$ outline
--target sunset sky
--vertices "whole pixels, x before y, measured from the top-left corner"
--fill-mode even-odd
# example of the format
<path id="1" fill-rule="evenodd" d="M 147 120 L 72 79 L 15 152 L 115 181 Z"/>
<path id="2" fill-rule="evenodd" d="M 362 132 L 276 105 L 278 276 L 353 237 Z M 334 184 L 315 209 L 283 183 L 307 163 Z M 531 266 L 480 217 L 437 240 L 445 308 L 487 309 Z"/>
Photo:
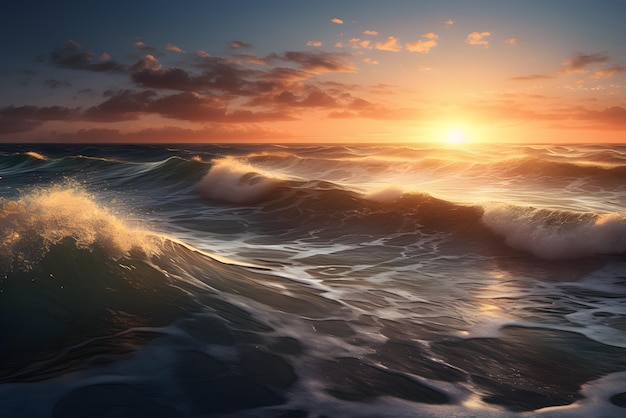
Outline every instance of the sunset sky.
<path id="1" fill-rule="evenodd" d="M 416 142 L 626 142 L 626 0 L 427 1 L 274 1 L 82 1 L 14 1 L 4 4 L 0 24 L 3 43 L 0 64 L 0 142 Z"/>

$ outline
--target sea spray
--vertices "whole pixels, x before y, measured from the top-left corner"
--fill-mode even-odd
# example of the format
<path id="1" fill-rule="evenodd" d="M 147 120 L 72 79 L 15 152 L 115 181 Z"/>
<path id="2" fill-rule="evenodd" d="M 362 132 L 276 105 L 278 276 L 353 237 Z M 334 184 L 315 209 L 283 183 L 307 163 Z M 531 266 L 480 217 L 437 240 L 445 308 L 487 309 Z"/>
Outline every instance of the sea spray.
<path id="1" fill-rule="evenodd" d="M 112 214 L 110 210 L 98 204 L 92 195 L 75 186 L 56 185 L 32 190 L 17 200 L 3 201 L 0 207 L 0 234 L 2 241 L 0 252 L 2 256 L 3 268 L 16 267 L 28 270 L 48 251 L 51 246 L 59 243 L 65 239 L 73 239 L 78 248 L 92 249 L 96 246 L 102 248 L 110 257 L 119 257 L 127 254 L 132 250 L 138 250 L 150 256 L 159 252 L 160 238 L 141 229 L 132 227 L 126 222 Z"/>

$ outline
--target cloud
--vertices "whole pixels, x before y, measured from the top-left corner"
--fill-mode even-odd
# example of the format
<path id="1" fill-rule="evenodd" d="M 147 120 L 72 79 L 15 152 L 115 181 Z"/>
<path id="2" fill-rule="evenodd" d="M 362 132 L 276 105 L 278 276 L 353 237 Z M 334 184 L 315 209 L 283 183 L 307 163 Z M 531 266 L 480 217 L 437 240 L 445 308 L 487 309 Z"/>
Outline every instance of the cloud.
<path id="1" fill-rule="evenodd" d="M 394 52 L 399 52 L 402 48 L 401 44 L 399 44 L 399 39 L 394 37 L 395 36 L 388 36 L 385 42 L 377 42 L 374 47 L 378 50 Z"/>
<path id="2" fill-rule="evenodd" d="M 111 57 L 108 53 L 104 52 L 103 52 L 98 59 L 100 61 L 107 61 L 111 59 Z"/>
<path id="3" fill-rule="evenodd" d="M 96 106 L 91 107 L 85 111 L 81 118 L 86 120 L 102 122 L 112 122 L 132 120 L 138 119 L 146 109 L 151 100 L 156 96 L 156 92 L 151 90 L 137 91 L 126 89 L 116 91 L 105 91 L 104 96 L 109 98 L 103 102 Z"/>
<path id="4" fill-rule="evenodd" d="M 72 85 L 70 82 L 53 79 L 49 79 L 44 81 L 45 86 L 53 89 L 65 87 L 72 87 Z"/>
<path id="5" fill-rule="evenodd" d="M 320 47 L 322 46 L 322 42 L 320 41 L 309 40 L 306 44 L 306 46 L 315 47 Z"/>
<path id="6" fill-rule="evenodd" d="M 149 46 L 142 41 L 137 41 L 133 44 L 135 48 L 153 54 L 158 54 L 159 51 L 156 48 Z"/>
<path id="7" fill-rule="evenodd" d="M 447 20 L 443 22 L 443 23 L 447 25 L 452 25 L 456 22 L 454 20 L 450 19 Z"/>
<path id="8" fill-rule="evenodd" d="M 150 70 L 155 71 L 159 70 L 163 67 L 158 60 L 152 54 L 148 54 L 142 58 L 131 67 L 131 71 L 134 72 L 145 70 Z"/>
<path id="9" fill-rule="evenodd" d="M 208 52 L 201 50 L 197 50 L 196 53 L 197 56 L 202 58 L 206 58 L 210 57 L 210 54 Z"/>
<path id="10" fill-rule="evenodd" d="M 505 43 L 511 45 L 517 45 L 519 41 L 517 38 L 512 37 L 502 41 Z"/>
<path id="11" fill-rule="evenodd" d="M 338 52 L 332 53 L 320 51 L 318 52 L 306 52 L 288 51 L 281 55 L 271 54 L 267 59 L 274 60 L 278 59 L 298 64 L 302 70 L 315 74 L 320 74 L 332 72 L 355 72 L 356 68 L 353 63 L 347 60 L 348 55 Z"/>
<path id="12" fill-rule="evenodd" d="M 379 64 L 379 61 L 370 58 L 367 58 L 363 59 L 363 62 L 370 64 L 375 65 Z"/>
<path id="13" fill-rule="evenodd" d="M 228 43 L 229 48 L 232 49 L 236 49 L 251 48 L 254 46 L 250 44 L 245 42 L 239 41 L 232 41 Z"/>
<path id="14" fill-rule="evenodd" d="M 596 78 L 608 78 L 618 74 L 626 72 L 626 66 L 618 65 L 614 65 L 614 66 L 602 69 L 596 70 L 593 77 Z"/>
<path id="15" fill-rule="evenodd" d="M 264 139 L 291 138 L 286 132 L 253 124 L 209 124 L 200 128 L 194 129 L 168 125 L 151 128 L 141 129 L 129 132 L 122 132 L 117 129 L 100 128 L 86 129 L 58 134 L 54 139 L 56 142 L 77 143 L 119 142 L 126 143 L 142 142 L 161 143 L 186 142 L 208 142 L 246 141 L 255 142 Z"/>
<path id="16" fill-rule="evenodd" d="M 182 54 L 183 53 L 185 53 L 186 52 L 179 47 L 170 43 L 165 44 L 165 48 L 168 52 L 169 51 Z"/>
<path id="17" fill-rule="evenodd" d="M 340 25 L 344 23 L 345 22 L 341 19 L 337 18 L 334 18 L 330 20 L 332 22 L 336 24 L 339 24 Z"/>
<path id="18" fill-rule="evenodd" d="M 40 121 L 6 118 L 0 115 L 0 135 L 14 134 L 31 131 L 35 129 L 44 123 Z"/>
<path id="19" fill-rule="evenodd" d="M 56 66 L 61 68 L 99 72 L 118 73 L 127 71 L 125 67 L 116 61 L 112 60 L 101 62 L 92 63 L 94 53 L 90 50 L 84 50 L 81 45 L 69 39 L 63 47 L 58 48 L 50 53 L 51 62 Z"/>
<path id="20" fill-rule="evenodd" d="M 537 74 L 531 74 L 533 75 L 511 77 L 511 80 L 520 81 L 536 81 L 540 80 L 553 79 L 554 77 L 549 75 Z"/>
<path id="21" fill-rule="evenodd" d="M 379 32 L 374 30 L 366 30 L 361 33 L 364 35 L 376 36 L 379 35 Z"/>
<path id="22" fill-rule="evenodd" d="M 74 118 L 77 110 L 61 106 L 37 107 L 39 106 L 9 106 L 0 110 L 0 117 L 8 119 L 23 120 L 51 121 L 58 120 L 66 121 Z"/>
<path id="23" fill-rule="evenodd" d="M 567 74 L 586 72 L 586 67 L 593 64 L 599 64 L 606 63 L 609 58 L 606 54 L 602 53 L 587 54 L 581 53 L 577 53 L 569 59 L 563 62 L 563 67 L 562 73 Z"/>
<path id="24" fill-rule="evenodd" d="M 194 92 L 184 92 L 181 93 L 157 99 L 148 107 L 148 111 L 159 114 L 164 117 L 195 122 L 243 123 L 285 120 L 293 119 L 283 112 L 255 112 L 248 110 L 239 109 L 229 110 L 221 98 L 203 96 Z"/>
<path id="25" fill-rule="evenodd" d="M 427 53 L 433 48 L 437 45 L 437 39 L 440 37 L 432 32 L 424 34 L 420 36 L 427 39 L 426 41 L 420 40 L 415 41 L 407 43 L 406 46 L 407 50 L 412 52 Z"/>
<path id="26" fill-rule="evenodd" d="M 471 32 L 467 37 L 465 42 L 471 45 L 483 45 L 488 47 L 489 43 L 485 38 L 490 36 L 492 32 Z"/>

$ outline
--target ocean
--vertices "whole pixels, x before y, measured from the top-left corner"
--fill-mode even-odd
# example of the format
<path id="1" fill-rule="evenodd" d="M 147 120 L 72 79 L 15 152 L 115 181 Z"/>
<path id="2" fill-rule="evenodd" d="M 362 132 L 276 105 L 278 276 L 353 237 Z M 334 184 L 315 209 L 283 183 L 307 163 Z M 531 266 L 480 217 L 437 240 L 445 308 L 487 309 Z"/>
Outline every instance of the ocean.
<path id="1" fill-rule="evenodd" d="M 247 145 L 1 144 L 0 153 L 0 418 L 256 417 L 626 417 L 626 145 L 468 145 L 453 147 L 426 145 Z"/>

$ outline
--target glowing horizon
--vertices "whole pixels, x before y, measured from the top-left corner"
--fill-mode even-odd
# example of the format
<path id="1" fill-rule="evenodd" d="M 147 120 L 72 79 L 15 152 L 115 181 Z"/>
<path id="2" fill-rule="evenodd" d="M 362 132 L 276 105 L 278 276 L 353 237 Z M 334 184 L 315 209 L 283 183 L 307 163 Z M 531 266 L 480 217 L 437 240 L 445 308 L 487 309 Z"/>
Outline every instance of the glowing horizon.
<path id="1" fill-rule="evenodd" d="M 15 18 L 5 29 L 7 38 L 15 39 L 0 66 L 5 75 L 0 82 L 4 93 L 0 103 L 0 142 L 425 142 L 455 145 L 490 142 L 626 142 L 626 66 L 621 18 L 626 10 L 626 3 L 608 0 L 601 9 L 584 0 L 556 1 L 530 7 L 523 1 L 495 4 L 486 0 L 469 4 L 457 1 L 442 2 L 396 1 L 380 5 L 371 2 L 310 5 L 271 0 L 262 11 L 245 1 L 210 4 L 182 3 L 174 10 L 138 1 L 131 6 L 115 1 L 80 9 L 73 17 L 43 1 L 38 10 L 12 3 L 7 13 Z"/>

